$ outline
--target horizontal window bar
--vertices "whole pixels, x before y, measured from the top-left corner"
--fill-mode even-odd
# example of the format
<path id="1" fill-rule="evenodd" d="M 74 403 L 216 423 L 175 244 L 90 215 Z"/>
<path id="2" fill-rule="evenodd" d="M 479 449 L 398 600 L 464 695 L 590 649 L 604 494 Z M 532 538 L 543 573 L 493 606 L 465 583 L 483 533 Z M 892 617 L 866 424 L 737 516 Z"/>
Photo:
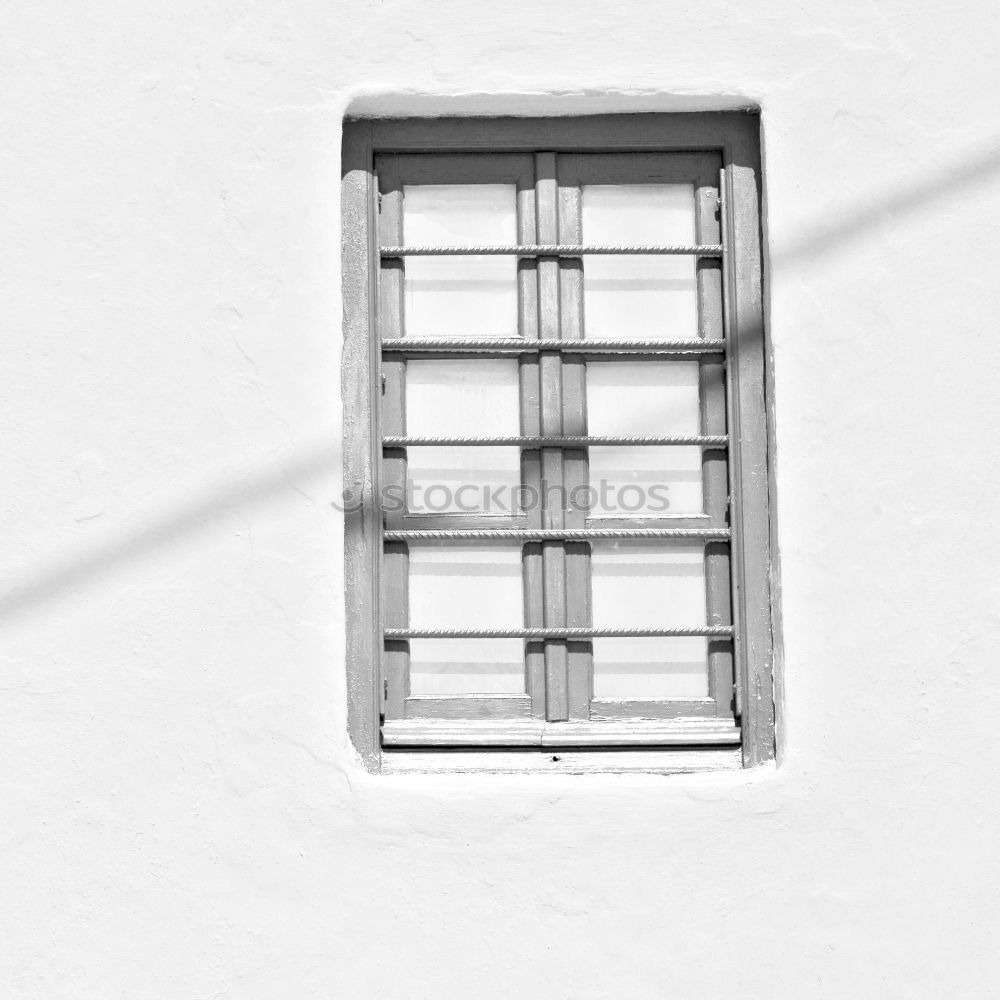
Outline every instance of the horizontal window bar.
<path id="1" fill-rule="evenodd" d="M 400 338 L 381 341 L 382 353 L 505 353 L 526 354 L 549 350 L 567 353 L 595 354 L 688 355 L 723 353 L 727 348 L 723 340 L 697 338 L 654 341 L 646 339 L 616 340 L 599 339 L 589 340 L 575 340 L 474 337 L 466 338 Z"/>
<path id="2" fill-rule="evenodd" d="M 383 531 L 383 540 L 389 541 L 486 540 L 519 540 L 524 541 L 614 539 L 686 539 L 710 541 L 726 541 L 731 537 L 729 528 L 593 528 L 571 529 L 533 528 L 468 528 L 464 529 L 408 529 Z"/>
<path id="3" fill-rule="evenodd" d="M 721 245 L 655 245 L 633 246 L 544 244 L 540 245 L 523 244 L 519 245 L 482 246 L 386 246 L 379 249 L 381 258 L 397 258 L 407 256 L 515 255 L 521 257 L 553 256 L 572 257 L 587 255 L 691 255 L 705 257 L 718 257 L 722 255 L 723 249 Z"/>
<path id="4" fill-rule="evenodd" d="M 695 435 L 654 437 L 632 436 L 580 436 L 549 435 L 541 436 L 461 437 L 430 437 L 390 436 L 383 439 L 383 447 L 412 447 L 425 446 L 448 447 L 477 446 L 519 446 L 525 449 L 544 447 L 578 447 L 619 445 L 624 446 L 642 445 L 661 446 L 699 446 L 709 448 L 722 448 L 727 446 L 728 437 L 724 435 Z"/>
<path id="5" fill-rule="evenodd" d="M 463 638 L 476 639 L 499 638 L 548 639 L 579 638 L 655 637 L 693 637 L 698 636 L 727 637 L 732 635 L 733 627 L 729 625 L 709 626 L 649 627 L 616 627 L 612 628 L 576 627 L 451 628 L 384 628 L 383 633 L 386 640 L 411 639 L 440 639 Z"/>

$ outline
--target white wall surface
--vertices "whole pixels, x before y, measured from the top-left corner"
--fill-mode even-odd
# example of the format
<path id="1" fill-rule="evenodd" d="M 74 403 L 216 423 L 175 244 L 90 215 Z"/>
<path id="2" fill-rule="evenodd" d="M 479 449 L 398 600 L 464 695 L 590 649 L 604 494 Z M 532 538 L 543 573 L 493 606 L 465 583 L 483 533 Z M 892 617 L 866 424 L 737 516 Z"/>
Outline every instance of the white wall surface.
<path id="1" fill-rule="evenodd" d="M 916 5 L 895 0 L 668 3 L 661 0 L 192 2 L 7 0 L 0 14 L 0 255 L 2 263 L 0 602 L 0 995 L 6 998 L 621 998 L 984 997 L 996 995 L 1000 583 L 996 518 L 1000 285 L 1000 121 L 996 100 L 1000 10 L 987 0 Z M 754 773 L 675 777 L 370 777 L 356 768 L 346 739 L 340 495 L 339 137 L 344 110 L 403 113 L 566 112 L 729 107 L 753 100 L 763 107 L 785 660 L 783 761 Z"/>

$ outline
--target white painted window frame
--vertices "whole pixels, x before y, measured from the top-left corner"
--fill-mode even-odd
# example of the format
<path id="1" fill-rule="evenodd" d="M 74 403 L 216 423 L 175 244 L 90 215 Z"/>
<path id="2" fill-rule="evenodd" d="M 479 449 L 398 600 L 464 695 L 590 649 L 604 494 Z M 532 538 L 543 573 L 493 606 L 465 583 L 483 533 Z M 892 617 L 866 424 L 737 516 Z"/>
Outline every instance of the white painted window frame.
<path id="1" fill-rule="evenodd" d="M 346 121 L 343 141 L 344 455 L 348 710 L 349 734 L 366 767 L 373 771 L 687 771 L 758 765 L 775 756 L 773 650 L 770 566 L 767 379 L 761 289 L 761 257 L 759 123 L 755 114 L 705 113 L 540 119 L 426 119 Z M 387 688 L 384 596 L 383 514 L 379 503 L 383 474 L 381 444 L 383 365 L 377 322 L 380 266 L 376 156 L 386 153 L 539 153 L 716 152 L 721 158 L 720 186 L 723 307 L 729 447 L 731 589 L 735 694 L 741 739 L 738 750 L 699 744 L 693 730 L 646 727 L 626 719 L 606 728 L 602 747 L 586 747 L 569 732 L 574 723 L 554 723 L 556 737 L 540 737 L 543 748 L 530 751 L 493 746 L 476 748 L 468 720 L 455 720 L 462 748 L 445 749 L 440 728 L 427 748 L 386 749 L 380 734 Z"/>

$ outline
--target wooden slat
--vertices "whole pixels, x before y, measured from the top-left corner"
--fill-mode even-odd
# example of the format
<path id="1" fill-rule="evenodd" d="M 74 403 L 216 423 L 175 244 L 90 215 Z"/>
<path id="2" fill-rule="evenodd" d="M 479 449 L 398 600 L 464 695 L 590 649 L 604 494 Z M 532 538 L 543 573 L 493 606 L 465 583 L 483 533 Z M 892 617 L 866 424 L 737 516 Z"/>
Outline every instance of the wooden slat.
<path id="1" fill-rule="evenodd" d="M 592 150 L 597 151 L 618 150 L 626 152 L 645 150 L 668 151 L 700 151 L 756 142 L 760 119 L 743 111 L 620 114 L 556 117 L 498 117 L 471 119 L 461 117 L 382 119 L 363 122 L 371 130 L 374 144 L 380 149 L 399 151 L 517 151 L 531 152 L 540 149 L 563 151 Z"/>
<path id="2" fill-rule="evenodd" d="M 385 543 L 382 559 L 383 624 L 387 627 L 405 628 L 409 625 L 408 574 L 409 560 L 407 543 L 399 541 Z M 383 661 L 383 710 L 386 718 L 403 718 L 409 689 L 410 646 L 408 640 L 389 640 L 385 642 Z M 402 336 L 405 327 L 404 308 L 404 270 L 402 261 L 383 261 L 380 273 L 378 323 L 380 336 L 391 339 Z M 381 422 L 383 436 L 405 434 L 405 361 L 397 356 L 382 359 Z M 402 189 L 396 157 L 385 157 L 380 160 L 379 185 L 382 193 L 378 219 L 380 238 L 384 240 L 402 239 Z M 407 453 L 401 449 L 382 449 L 383 505 L 391 495 L 400 506 L 404 504 L 407 469 Z"/>
<path id="3" fill-rule="evenodd" d="M 542 542 L 545 626 L 550 627 L 565 627 L 567 611 L 565 547 L 561 540 Z M 535 159 L 537 237 L 541 243 L 555 244 L 558 239 L 556 160 L 553 153 L 537 153 Z M 558 352 L 540 352 L 539 357 L 541 400 L 541 433 L 546 436 L 563 434 L 562 358 Z M 565 640 L 545 641 L 546 719 L 563 720 L 568 718 L 568 649 Z M 559 322 L 559 260 L 552 258 L 538 258 L 539 318 L 539 338 L 558 340 L 561 336 Z M 542 448 L 541 453 L 542 527 L 561 530 L 565 525 L 563 509 L 558 501 L 553 505 L 549 498 L 562 490 L 564 454 L 560 448 Z"/>
<path id="4" fill-rule="evenodd" d="M 541 543 L 529 543 L 524 546 L 522 558 L 525 611 L 525 625 L 530 628 L 544 627 L 545 602 L 543 557 Z M 545 643 L 540 640 L 527 640 L 525 644 L 525 658 L 527 685 L 532 701 L 532 714 L 535 718 L 544 719 L 546 714 L 546 678 Z"/>
<path id="5" fill-rule="evenodd" d="M 591 704 L 591 721 L 619 721 L 631 719 L 662 719 L 692 717 L 717 717 L 717 710 L 714 698 L 681 699 L 672 700 L 652 699 L 594 699 Z"/>
<path id="6" fill-rule="evenodd" d="M 542 746 L 576 746 L 589 744 L 605 746 L 704 745 L 737 745 L 740 739 L 739 728 L 730 721 L 698 718 L 694 719 L 673 718 L 660 720 L 632 720 L 620 722 L 572 722 L 547 725 L 542 735 Z"/>
<path id="7" fill-rule="evenodd" d="M 566 560 L 567 624 L 574 627 L 589 627 L 592 623 L 590 572 L 591 546 L 585 542 L 567 541 L 565 545 Z M 583 288 L 584 264 L 581 259 L 563 258 L 559 264 L 560 338 L 564 343 L 582 342 L 584 337 Z M 585 439 L 587 433 L 586 406 L 586 356 L 563 351 L 562 356 L 563 402 L 563 434 Z M 593 678 L 593 647 L 591 638 L 568 642 L 569 673 L 568 714 L 570 720 L 589 720 Z M 565 452 L 563 486 L 568 503 L 565 518 L 566 527 L 579 530 L 586 528 L 588 512 L 585 507 L 574 504 L 572 498 L 586 496 L 589 483 L 589 456 L 585 447 Z M 578 186 L 564 185 L 559 166 L 558 189 L 558 239 L 561 244 L 582 244 L 580 192 Z"/>
<path id="8" fill-rule="evenodd" d="M 711 717 L 597 722 L 581 721 L 552 722 L 533 719 L 508 720 L 467 720 L 421 719 L 387 720 L 383 726 L 383 741 L 388 746 L 527 746 L 550 747 L 595 746 L 714 746 L 739 744 L 740 731 L 733 723 Z"/>
<path id="9" fill-rule="evenodd" d="M 770 537 L 768 447 L 765 390 L 764 331 L 761 286 L 760 188 L 760 161 L 755 137 L 745 129 L 733 133 L 727 146 L 720 184 L 723 242 L 728 248 L 723 267 L 724 318 L 729 355 L 727 404 L 729 435 L 741 445 L 728 453 L 735 539 L 731 555 L 732 567 L 733 620 L 736 625 L 735 667 L 743 733 L 744 764 L 751 767 L 775 757 L 775 711 L 770 576 Z"/>
<path id="10" fill-rule="evenodd" d="M 538 351 L 520 355 L 518 362 L 519 375 L 520 430 L 523 435 L 541 435 L 541 375 Z M 531 627 L 543 627 L 545 618 L 544 571 L 541 545 L 528 543 L 522 548 L 522 581 L 525 624 Z M 537 262 L 533 257 L 518 260 L 519 344 L 539 343 L 539 286 Z M 544 719 L 546 708 L 546 683 L 544 642 L 530 641 L 524 644 L 526 688 L 531 701 L 530 714 L 537 719 Z M 529 492 L 527 500 L 533 507 L 527 513 L 533 527 L 540 528 L 542 515 L 539 499 L 541 488 L 541 454 L 537 449 L 521 453 L 522 484 Z M 518 242 L 533 243 L 537 240 L 536 186 L 533 159 L 531 183 L 518 193 Z"/>
<path id="11" fill-rule="evenodd" d="M 712 625 L 732 625 L 731 602 L 731 580 L 729 546 L 724 544 L 707 544 L 705 550 L 706 608 L 708 623 Z M 709 355 L 699 365 L 701 430 L 704 435 L 724 435 L 727 431 L 725 369 L 721 355 Z M 699 260 L 696 266 L 697 276 L 700 333 L 707 341 L 724 342 L 725 336 L 722 312 L 722 270 L 719 260 Z M 733 642 L 709 639 L 707 643 L 708 687 L 719 717 L 732 718 L 735 711 L 733 653 Z M 728 456 L 723 450 L 704 450 L 702 456 L 704 509 L 713 523 L 728 524 L 729 514 Z M 696 239 L 721 240 L 718 175 L 717 169 L 713 177 L 703 178 L 696 189 Z"/>
<path id="12" fill-rule="evenodd" d="M 376 229 L 374 180 L 372 170 L 372 130 L 370 124 L 355 124 L 345 130 L 342 157 L 342 193 L 344 345 L 342 375 L 344 433 L 343 470 L 345 497 L 351 497 L 344 516 L 347 681 L 347 708 L 349 729 L 354 746 L 367 769 L 378 770 L 379 757 L 378 722 L 382 699 L 379 573 L 381 523 L 378 508 L 380 471 L 374 456 L 374 442 L 380 438 L 377 385 L 379 359 L 375 347 L 376 282 L 375 255 Z"/>
<path id="13" fill-rule="evenodd" d="M 404 715 L 407 719 L 470 720 L 517 718 L 531 718 L 531 699 L 527 694 L 483 695 L 430 695 L 410 696 L 406 699 Z"/>

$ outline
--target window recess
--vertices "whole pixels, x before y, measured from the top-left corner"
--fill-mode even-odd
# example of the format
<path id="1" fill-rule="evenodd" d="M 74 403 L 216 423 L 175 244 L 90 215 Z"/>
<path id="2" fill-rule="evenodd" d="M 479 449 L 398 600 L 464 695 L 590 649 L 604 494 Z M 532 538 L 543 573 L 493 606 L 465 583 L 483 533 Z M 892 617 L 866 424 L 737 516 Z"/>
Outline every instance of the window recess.
<path id="1" fill-rule="evenodd" d="M 472 759 L 541 768 L 553 748 L 570 753 L 574 769 L 686 770 L 756 763 L 774 756 L 758 202 L 759 167 L 750 116 L 689 115 L 553 121 L 548 131 L 529 121 L 349 123 L 345 136 L 345 483 L 361 501 L 346 512 L 351 736 L 371 767 L 404 770 Z"/>

